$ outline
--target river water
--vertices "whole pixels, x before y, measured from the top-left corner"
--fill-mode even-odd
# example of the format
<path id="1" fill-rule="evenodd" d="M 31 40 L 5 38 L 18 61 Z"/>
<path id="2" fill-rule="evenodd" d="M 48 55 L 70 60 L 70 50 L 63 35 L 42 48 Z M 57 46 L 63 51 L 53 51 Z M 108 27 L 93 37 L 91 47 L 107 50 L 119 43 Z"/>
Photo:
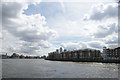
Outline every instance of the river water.
<path id="1" fill-rule="evenodd" d="M 90 63 L 74 62 L 67 62 L 55 61 L 51 61 L 40 59 L 3 59 L 2 62 L 3 78 L 118 78 L 118 65 L 116 64 L 97 63 Z"/>

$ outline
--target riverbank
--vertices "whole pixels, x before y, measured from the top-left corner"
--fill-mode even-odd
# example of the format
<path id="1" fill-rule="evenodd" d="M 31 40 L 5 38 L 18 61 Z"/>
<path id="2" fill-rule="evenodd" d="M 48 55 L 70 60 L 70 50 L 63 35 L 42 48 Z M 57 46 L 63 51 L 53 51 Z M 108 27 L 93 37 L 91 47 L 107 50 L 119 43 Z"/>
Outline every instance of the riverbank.
<path id="1" fill-rule="evenodd" d="M 67 62 L 65 61 L 78 62 L 92 62 L 105 63 L 120 63 L 120 60 L 81 60 L 77 59 L 79 60 L 75 59 L 70 60 L 72 59 L 49 59 L 45 58 L 45 60 L 56 61 L 62 61 Z"/>

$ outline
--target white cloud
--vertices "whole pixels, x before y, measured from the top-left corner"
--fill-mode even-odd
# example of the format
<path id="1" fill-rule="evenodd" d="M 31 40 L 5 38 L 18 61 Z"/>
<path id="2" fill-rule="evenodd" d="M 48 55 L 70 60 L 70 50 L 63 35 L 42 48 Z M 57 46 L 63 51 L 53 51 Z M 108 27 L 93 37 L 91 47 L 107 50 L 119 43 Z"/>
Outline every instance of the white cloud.
<path id="1" fill-rule="evenodd" d="M 66 11 L 63 13 L 66 15 L 62 15 L 56 16 L 51 18 L 49 24 L 53 24 L 49 26 L 54 29 L 50 29 L 47 25 L 46 27 L 46 18 L 40 14 L 36 14 L 30 15 L 23 14 L 25 9 L 27 9 L 29 4 L 35 4 L 36 6 L 36 3 L 18 3 L 13 2 L 9 3 L 2 3 L 2 7 L 3 11 L 2 10 L 3 16 L 2 14 L 3 25 L 3 29 L 5 32 L 6 36 L 2 36 L 5 38 L 6 44 L 4 45 L 7 45 L 6 50 L 8 49 L 9 50 L 12 52 L 16 52 L 29 54 L 35 53 L 33 54 L 46 53 L 56 48 L 48 41 L 56 37 L 58 31 L 58 33 L 60 38 L 63 37 L 71 37 L 69 38 L 76 37 L 80 37 L 84 38 L 88 37 L 92 39 L 94 40 L 90 41 L 86 39 L 85 40 L 89 42 L 85 42 L 82 40 L 80 40 L 84 42 L 75 42 L 61 43 L 61 46 L 69 50 L 79 49 L 90 48 L 95 48 L 100 49 L 105 46 L 109 46 L 106 44 L 111 43 L 111 44 L 117 41 L 117 36 L 115 36 L 117 33 L 117 24 L 115 19 L 117 18 L 117 13 L 116 8 L 117 10 L 117 5 L 115 4 L 102 4 L 94 6 L 90 12 L 86 15 L 88 16 L 84 16 L 84 19 L 88 21 L 88 22 L 81 21 L 81 19 L 82 15 L 90 8 L 87 6 L 86 5 L 83 9 L 84 5 L 85 4 L 81 5 L 78 3 L 79 6 L 74 7 L 70 5 L 68 5 L 68 9 L 65 9 Z M 17 41 L 20 44 L 16 44 Z M 65 8 L 66 8 L 65 4 L 64 7 Z M 80 10 L 82 11 L 84 12 L 80 12 Z M 114 18 L 113 20 L 110 18 Z M 88 4 L 90 5 L 94 4 L 92 3 L 93 4 Z M 94 41 L 97 40 L 98 38 L 98 41 Z M 77 20 L 75 19 L 78 18 Z M 70 8 L 70 12 L 69 10 Z M 8 42 L 7 40 L 8 38 Z"/>
<path id="2" fill-rule="evenodd" d="M 56 34 L 54 30 L 49 29 L 49 28 L 44 26 L 46 22 L 45 19 L 45 17 L 44 17 L 39 14 L 32 15 L 28 16 L 22 13 L 24 8 L 25 9 L 27 9 L 23 7 L 23 4 L 19 3 L 5 3 L 5 5 L 4 3 L 2 7 L 3 11 L 2 10 L 3 14 L 2 16 L 3 16 L 2 20 L 3 18 L 3 26 L 4 26 L 3 28 L 7 30 L 9 32 L 15 36 L 20 38 L 22 40 L 28 41 L 32 42 L 41 40 L 46 40 L 50 38 L 55 36 L 55 34 Z M 15 10 L 14 8 L 15 6 Z M 9 11 L 9 15 L 8 13 Z"/>
<path id="3" fill-rule="evenodd" d="M 67 43 L 62 43 L 61 46 L 66 49 L 69 50 L 73 50 L 80 49 L 87 48 L 87 45 L 86 44 L 81 42 L 82 43 L 76 42 L 69 42 Z"/>
<path id="4" fill-rule="evenodd" d="M 3 3 L 2 6 L 2 16 L 3 24 L 2 22 L 3 28 L 3 30 L 5 30 L 10 34 L 12 34 L 10 38 L 12 38 L 12 36 L 19 39 L 18 40 L 17 42 L 21 41 L 25 42 L 20 44 L 23 46 L 19 46 L 17 45 L 15 46 L 10 48 L 9 46 L 9 48 L 11 52 L 12 52 L 16 51 L 14 52 L 24 53 L 28 53 L 35 54 L 40 53 L 41 49 L 44 48 L 50 48 L 52 44 L 47 41 L 49 40 L 56 37 L 56 31 L 51 29 L 46 26 L 47 21 L 46 23 L 45 18 L 45 17 L 40 14 L 28 15 L 23 14 L 24 10 L 27 9 L 29 4 L 27 3 L 19 3 L 13 2 L 9 3 Z M 13 45 L 16 43 L 12 44 L 8 43 L 11 45 Z M 4 37 L 6 38 L 9 36 Z M 5 43 L 7 43 L 6 41 Z M 34 45 L 35 44 L 37 45 Z"/>
<path id="5" fill-rule="evenodd" d="M 93 49 L 100 49 L 101 50 L 105 45 L 107 48 L 108 45 L 101 41 L 90 41 L 86 42 L 74 42 L 62 43 L 61 46 L 66 49 L 69 50 L 83 49 L 90 49 L 88 48 Z"/>
<path id="6" fill-rule="evenodd" d="M 52 27 L 53 28 L 56 30 L 60 38 L 61 37 L 81 37 L 82 35 L 82 37 L 87 35 L 86 29 L 85 31 L 84 29 L 84 25 L 83 21 L 73 21 L 65 18 L 61 18 L 57 19 L 58 18 L 52 18 L 55 20 Z"/>
<path id="7" fill-rule="evenodd" d="M 85 18 L 83 18 L 86 23 L 89 23 L 88 26 L 92 26 L 92 28 L 87 27 L 85 28 L 91 31 L 87 31 L 91 34 L 87 35 L 92 37 L 92 38 L 97 40 L 101 42 L 99 42 L 93 43 L 95 42 L 89 43 L 93 46 L 92 47 L 100 48 L 104 45 L 107 44 L 108 47 L 111 47 L 116 46 L 117 48 L 118 40 L 118 4 L 116 3 L 108 3 L 104 4 L 97 4 L 92 7 L 90 11 L 90 12 L 87 13 L 84 17 Z M 98 46 L 96 45 L 101 44 Z"/>
<path id="8" fill-rule="evenodd" d="M 31 3 L 36 4 L 41 2 L 41 0 L 2 0 L 2 2 L 13 2 L 26 3 Z"/>

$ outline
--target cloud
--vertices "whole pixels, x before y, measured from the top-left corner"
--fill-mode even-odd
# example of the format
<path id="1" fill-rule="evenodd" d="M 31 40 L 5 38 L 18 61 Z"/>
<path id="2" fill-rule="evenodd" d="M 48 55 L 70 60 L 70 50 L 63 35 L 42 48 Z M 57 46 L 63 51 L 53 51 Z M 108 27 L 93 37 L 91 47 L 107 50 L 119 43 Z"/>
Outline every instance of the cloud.
<path id="1" fill-rule="evenodd" d="M 106 38 L 102 40 L 104 40 L 106 44 L 118 44 L 118 33 L 115 33 L 111 35 L 106 37 Z"/>
<path id="2" fill-rule="evenodd" d="M 98 41 L 101 41 L 108 45 L 109 47 L 113 47 L 109 45 L 114 45 L 114 47 L 117 43 L 118 45 L 118 24 L 116 23 L 109 23 L 111 24 L 99 25 L 96 30 L 93 34 L 92 33 L 93 39 L 98 39 Z M 117 46 L 116 45 L 116 47 L 117 47 Z"/>
<path id="3" fill-rule="evenodd" d="M 87 43 L 89 44 L 88 45 L 92 48 L 101 49 L 105 46 L 107 46 L 104 42 L 100 41 L 91 41 Z"/>
<path id="4" fill-rule="evenodd" d="M 94 33 L 93 34 L 94 37 L 97 38 L 103 38 L 113 34 L 113 33 L 117 33 L 117 31 L 118 27 L 116 23 L 112 23 L 112 24 L 103 25 L 99 25 L 97 28 L 96 32 Z"/>
<path id="5" fill-rule="evenodd" d="M 44 17 L 39 14 L 31 15 L 29 16 L 22 14 L 24 8 L 25 9 L 22 5 L 23 4 L 9 3 L 10 4 L 4 3 L 2 9 L 3 7 L 3 16 L 2 14 L 3 18 L 2 17 L 3 21 L 3 26 L 4 26 L 3 28 L 7 30 L 9 32 L 15 36 L 21 38 L 19 39 L 31 42 L 42 40 L 47 40 L 52 37 L 55 37 L 56 34 L 54 30 L 49 29 L 49 28 L 44 26 L 46 22 L 45 19 L 45 17 Z M 15 10 L 14 8 L 15 6 Z M 8 13 L 9 11 L 9 15 Z"/>
<path id="6" fill-rule="evenodd" d="M 37 53 L 41 51 L 41 46 L 37 46 L 37 44 L 33 43 L 25 42 L 21 44 L 20 45 L 20 46 L 8 48 L 11 49 L 12 52 L 21 53 L 27 54 L 30 55 L 34 55 L 39 54 Z"/>
<path id="7" fill-rule="evenodd" d="M 80 15 L 79 11 L 84 7 L 84 3 L 80 8 L 80 6 L 72 7 L 77 4 L 76 3 L 73 5 L 68 5 L 68 9 L 70 9 L 71 10 L 67 12 L 67 8 L 65 12 L 64 11 L 64 16 L 63 14 L 59 14 L 61 9 L 58 9 L 58 12 L 56 16 L 51 16 L 50 14 L 49 21 L 47 17 L 47 21 L 49 22 L 46 22 L 46 17 L 42 15 L 45 14 L 44 12 L 41 16 L 41 14 L 37 13 L 38 14 L 28 14 L 30 15 L 25 14 L 25 11 L 27 11 L 29 5 L 35 3 L 21 3 L 13 2 L 9 3 L 3 3 L 2 6 L 2 11 L 3 15 L 2 16 L 3 26 L 3 30 L 7 32 L 6 36 L 2 36 L 8 39 L 5 40 L 8 42 L 4 42 L 7 47 L 6 49 L 10 50 L 12 52 L 16 52 L 30 54 L 36 54 L 47 53 L 55 48 L 52 43 L 48 42 L 53 39 L 57 36 L 57 33 L 59 33 L 59 35 L 60 43 L 56 45 L 58 45 L 61 43 L 61 46 L 69 50 L 80 49 L 91 48 L 95 48 L 100 49 L 104 46 L 106 46 L 106 43 L 114 43 L 115 40 L 116 42 L 117 37 L 109 37 L 109 36 L 117 34 L 117 25 L 116 23 L 109 20 L 111 18 L 116 18 L 117 16 L 116 10 L 117 8 L 116 4 L 106 4 L 108 5 L 103 4 L 96 6 L 93 7 L 90 13 L 87 14 L 84 19 L 94 22 L 90 24 L 90 25 L 83 21 L 81 21 L 82 16 L 87 9 L 88 11 L 89 7 L 87 5 Z M 68 36 L 69 37 L 73 40 L 70 41 L 77 41 L 75 42 L 67 42 L 69 38 L 65 40 Z M 107 18 L 108 22 L 107 23 L 100 20 L 106 20 Z M 100 40 L 97 41 L 93 40 L 96 38 Z M 86 28 L 85 25 L 87 24 L 89 28 Z M 53 7 L 52 9 L 51 7 L 50 10 L 54 11 Z M 96 25 L 96 21 L 100 23 Z M 50 25 L 51 29 L 46 25 Z M 62 43 L 64 41 L 61 40 L 63 40 L 68 43 Z M 9 38 L 13 38 L 14 36 L 14 40 Z M 80 39 L 76 39 L 77 36 Z M 20 44 L 16 44 L 17 41 Z M 9 46 L 8 48 L 8 45 L 12 45 L 11 47 Z M 78 42 L 78 40 L 81 41 L 83 42 Z M 88 42 L 85 42 L 82 40 L 84 40 Z M 31 13 L 29 10 L 28 13 Z M 76 5 L 80 5 L 79 3 Z M 48 12 L 47 10 L 44 11 Z M 88 41 L 90 40 L 92 40 L 93 41 Z M 66 8 L 66 7 L 67 6 L 63 7 Z M 77 8 L 76 9 L 76 10 L 73 9 Z M 87 34 L 91 33 L 90 34 L 90 35 Z M 91 37 L 95 36 L 94 37 L 94 38 Z M 75 19 L 78 18 L 80 19 Z M 108 23 L 109 21 L 109 25 Z M 92 32 L 92 36 L 91 34 Z M 16 42 L 15 40 L 16 38 Z"/>
<path id="8" fill-rule="evenodd" d="M 16 51 L 20 53 L 29 53 L 36 54 L 43 48 L 50 48 L 52 44 L 48 42 L 50 41 L 48 40 L 55 38 L 57 33 L 56 32 L 56 31 L 51 29 L 47 26 L 46 25 L 47 22 L 46 21 L 45 17 L 40 14 L 29 15 L 23 14 L 25 9 L 27 9 L 29 4 L 27 3 L 20 3 L 12 2 L 10 3 L 3 3 L 2 6 L 2 18 L 3 24 L 2 22 L 3 28 L 3 30 L 5 30 L 10 34 L 16 38 L 19 39 L 18 42 L 21 41 L 23 41 L 23 43 L 19 44 L 23 46 L 15 46 L 10 49 L 12 51 Z M 12 45 L 16 44 L 14 43 L 15 44 L 10 44 Z M 35 44 L 37 45 L 34 45 Z"/>
<path id="9" fill-rule="evenodd" d="M 97 21 L 109 18 L 113 18 L 116 17 L 117 19 L 118 15 L 118 4 L 116 3 L 112 4 L 101 4 L 93 6 L 90 12 L 84 16 L 83 20 L 93 20 Z"/>
<path id="10" fill-rule="evenodd" d="M 95 24 L 95 27 L 91 33 L 90 31 L 90 36 L 94 38 L 92 39 L 98 39 L 98 41 L 102 41 L 101 45 L 102 44 L 105 45 L 106 43 L 108 47 L 111 47 L 116 46 L 117 48 L 118 40 L 118 28 L 119 30 L 118 25 L 118 4 L 116 3 L 109 3 L 107 4 L 99 4 L 95 5 L 91 8 L 90 12 L 89 12 L 84 16 L 83 20 L 92 23 L 90 24 Z M 95 47 L 101 48 L 102 46 L 100 47 L 100 44 L 98 47 L 97 45 L 101 42 L 97 43 L 99 42 L 93 43 L 94 42 L 90 43 L 89 45 L 91 44 L 93 48 L 94 47 Z"/>
<path id="11" fill-rule="evenodd" d="M 22 2 L 26 3 L 29 3 L 36 4 L 41 2 L 41 0 L 2 0 L 2 2 L 15 2 L 24 3 Z"/>
<path id="12" fill-rule="evenodd" d="M 111 44 L 107 47 L 118 47 L 118 44 Z"/>
<path id="13" fill-rule="evenodd" d="M 83 48 L 87 48 L 87 45 L 84 43 L 83 43 L 75 42 L 77 43 L 73 42 L 70 42 L 66 43 L 62 43 L 61 46 L 66 49 L 69 50 L 74 50 Z"/>
<path id="14" fill-rule="evenodd" d="M 47 41 L 39 43 L 34 43 L 22 41 L 22 42 L 19 43 L 19 45 L 15 47 L 13 46 L 7 48 L 10 52 L 14 52 L 27 55 L 40 55 L 38 56 L 43 55 L 47 55 L 47 53 L 49 53 L 51 51 L 55 50 L 55 48 L 52 44 Z"/>
<path id="15" fill-rule="evenodd" d="M 109 46 L 102 41 L 89 41 L 87 42 L 74 42 L 62 43 L 61 46 L 66 49 L 69 50 L 83 49 L 90 49 L 88 48 L 93 49 L 101 49 L 105 46 Z"/>
<path id="16" fill-rule="evenodd" d="M 38 46 L 42 46 L 44 48 L 49 48 L 53 46 L 50 42 L 42 40 L 41 40 L 39 44 L 38 45 Z"/>

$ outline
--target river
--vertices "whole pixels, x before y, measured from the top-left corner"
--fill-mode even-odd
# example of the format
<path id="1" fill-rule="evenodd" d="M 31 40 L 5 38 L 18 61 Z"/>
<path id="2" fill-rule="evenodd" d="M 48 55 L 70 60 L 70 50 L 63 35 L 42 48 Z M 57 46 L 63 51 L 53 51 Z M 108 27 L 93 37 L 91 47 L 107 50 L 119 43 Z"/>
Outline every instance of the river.
<path id="1" fill-rule="evenodd" d="M 110 63 L 112 64 L 100 63 L 91 63 L 83 62 L 85 63 L 79 62 L 66 62 L 56 61 L 52 61 L 40 59 L 3 59 L 2 62 L 2 70 L 3 70 L 2 72 L 3 78 L 118 78 L 118 65 L 116 64 Z"/>

